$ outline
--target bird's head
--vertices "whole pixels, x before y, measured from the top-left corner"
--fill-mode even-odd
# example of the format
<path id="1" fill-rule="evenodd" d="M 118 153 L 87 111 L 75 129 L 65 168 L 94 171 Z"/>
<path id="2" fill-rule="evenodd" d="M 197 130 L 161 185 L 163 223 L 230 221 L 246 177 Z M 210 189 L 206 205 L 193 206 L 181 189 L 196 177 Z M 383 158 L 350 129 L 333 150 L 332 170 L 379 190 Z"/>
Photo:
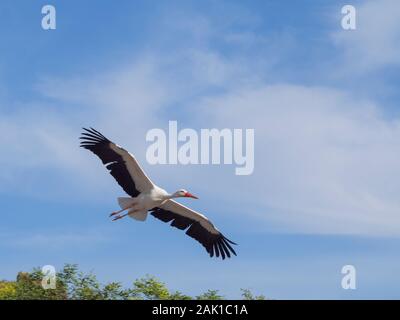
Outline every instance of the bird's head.
<path id="1" fill-rule="evenodd" d="M 173 194 L 173 197 L 177 198 L 180 197 L 188 197 L 196 199 L 197 199 L 199 198 L 190 193 L 186 190 L 185 189 L 181 189 L 177 191 Z"/>

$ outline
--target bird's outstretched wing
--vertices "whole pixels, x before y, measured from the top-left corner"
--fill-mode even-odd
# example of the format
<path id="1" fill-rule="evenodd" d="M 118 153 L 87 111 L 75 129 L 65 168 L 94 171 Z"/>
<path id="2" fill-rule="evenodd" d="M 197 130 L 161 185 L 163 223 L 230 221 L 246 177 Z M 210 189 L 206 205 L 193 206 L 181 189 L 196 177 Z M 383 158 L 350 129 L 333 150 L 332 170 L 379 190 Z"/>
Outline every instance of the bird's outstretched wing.
<path id="1" fill-rule="evenodd" d="M 189 208 L 188 208 L 173 200 L 169 200 L 161 206 L 156 208 L 153 208 L 150 213 L 155 217 L 165 222 L 172 222 L 170 225 L 179 229 L 183 230 L 187 229 L 186 234 L 193 238 L 202 244 L 210 255 L 212 258 L 214 255 L 217 257 L 221 256 L 223 260 L 226 257 L 230 258 L 232 252 L 235 256 L 237 254 L 230 244 L 236 245 L 237 244 L 228 239 L 203 215 Z"/>
<path id="2" fill-rule="evenodd" d="M 82 128 L 87 132 L 83 132 L 80 138 L 82 140 L 80 146 L 91 151 L 98 156 L 114 178 L 127 194 L 135 198 L 139 193 L 148 191 L 155 186 L 142 169 L 133 155 L 109 140 L 99 132 L 92 128 L 88 129 Z"/>

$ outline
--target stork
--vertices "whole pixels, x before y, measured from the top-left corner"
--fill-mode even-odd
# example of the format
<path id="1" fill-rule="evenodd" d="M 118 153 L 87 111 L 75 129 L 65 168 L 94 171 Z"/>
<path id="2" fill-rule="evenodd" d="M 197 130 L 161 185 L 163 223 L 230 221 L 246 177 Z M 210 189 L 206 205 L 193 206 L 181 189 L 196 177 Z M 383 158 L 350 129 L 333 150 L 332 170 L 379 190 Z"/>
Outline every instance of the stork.
<path id="1" fill-rule="evenodd" d="M 170 225 L 182 230 L 186 230 L 186 234 L 202 244 L 211 257 L 215 256 L 224 259 L 226 257 L 230 258 L 232 254 L 237 255 L 231 245 L 237 244 L 228 239 L 217 229 L 207 217 L 177 202 L 173 199 L 182 197 L 198 199 L 198 198 L 183 188 L 171 194 L 153 183 L 140 166 L 134 156 L 124 149 L 108 139 L 95 129 L 91 128 L 89 129 L 83 128 L 84 131 L 80 138 L 82 140 L 80 146 L 89 150 L 99 157 L 110 173 L 121 187 L 131 197 L 119 197 L 118 202 L 121 209 L 110 214 L 114 221 L 121 219 L 127 216 L 140 221 L 145 221 L 149 213 L 156 218 L 167 223 L 173 221 Z M 120 214 L 125 211 L 126 213 Z"/>

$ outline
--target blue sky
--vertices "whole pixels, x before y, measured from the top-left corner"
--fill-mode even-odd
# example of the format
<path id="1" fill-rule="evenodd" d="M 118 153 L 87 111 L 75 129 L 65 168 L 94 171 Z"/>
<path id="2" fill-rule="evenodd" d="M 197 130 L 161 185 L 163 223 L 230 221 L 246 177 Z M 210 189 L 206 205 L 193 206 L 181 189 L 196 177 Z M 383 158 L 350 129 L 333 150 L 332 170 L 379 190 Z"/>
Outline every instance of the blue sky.
<path id="1" fill-rule="evenodd" d="M 0 278 L 12 279 L 18 271 L 48 264 L 61 268 L 64 263 L 78 263 L 84 271 L 93 270 L 102 282 L 116 280 L 128 285 L 136 278 L 149 274 L 159 277 L 171 288 L 196 295 L 210 288 L 218 289 L 229 298 L 238 298 L 242 287 L 275 299 L 340 298 L 399 298 L 400 201 L 398 195 L 400 188 L 400 135 L 399 114 L 400 4 L 396 1 L 351 1 L 357 10 L 357 31 L 344 31 L 340 25 L 342 1 L 309 1 L 186 1 L 119 1 L 117 5 L 108 1 L 50 1 L 57 9 L 57 30 L 44 31 L 41 27 L 43 1 L 3 1 L 0 5 L 0 145 L 2 150 L 0 180 L 0 201 L 2 216 L 0 227 Z M 150 217 L 145 223 L 125 220 L 111 222 L 107 215 L 117 208 L 116 198 L 124 194 L 94 156 L 78 147 L 78 137 L 82 126 L 93 126 L 134 153 L 153 180 L 170 191 L 184 187 L 202 199 L 185 203 L 208 216 L 230 238 L 239 243 L 237 257 L 228 261 L 211 260 L 200 245 L 180 232 Z M 235 176 L 233 167 L 228 165 L 153 166 L 146 163 L 146 132 L 153 128 L 167 129 L 169 120 L 178 120 L 178 128 L 255 128 L 255 170 L 252 176 Z M 341 289 L 341 267 L 347 264 L 355 265 L 357 272 L 357 290 Z"/>

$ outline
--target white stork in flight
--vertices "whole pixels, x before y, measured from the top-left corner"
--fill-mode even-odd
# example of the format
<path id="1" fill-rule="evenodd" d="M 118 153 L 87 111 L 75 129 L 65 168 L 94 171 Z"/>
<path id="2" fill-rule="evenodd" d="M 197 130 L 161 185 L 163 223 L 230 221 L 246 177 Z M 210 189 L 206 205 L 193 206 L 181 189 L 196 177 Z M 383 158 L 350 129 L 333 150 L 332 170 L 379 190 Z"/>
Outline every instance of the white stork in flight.
<path id="1" fill-rule="evenodd" d="M 224 236 L 211 222 L 208 218 L 201 214 L 171 199 L 182 197 L 198 198 L 182 188 L 171 195 L 153 183 L 141 168 L 134 156 L 119 146 L 109 140 L 99 132 L 92 128 L 90 129 L 83 128 L 86 132 L 82 133 L 80 146 L 91 151 L 98 156 L 117 182 L 130 197 L 120 197 L 118 200 L 121 210 L 111 213 L 114 221 L 127 216 L 143 222 L 147 217 L 148 212 L 156 218 L 164 222 L 172 222 L 170 225 L 182 230 L 186 230 L 186 234 L 198 241 L 203 245 L 211 257 L 231 257 L 231 253 L 237 254 L 230 244 L 236 244 Z M 127 213 L 121 215 L 126 209 Z"/>

